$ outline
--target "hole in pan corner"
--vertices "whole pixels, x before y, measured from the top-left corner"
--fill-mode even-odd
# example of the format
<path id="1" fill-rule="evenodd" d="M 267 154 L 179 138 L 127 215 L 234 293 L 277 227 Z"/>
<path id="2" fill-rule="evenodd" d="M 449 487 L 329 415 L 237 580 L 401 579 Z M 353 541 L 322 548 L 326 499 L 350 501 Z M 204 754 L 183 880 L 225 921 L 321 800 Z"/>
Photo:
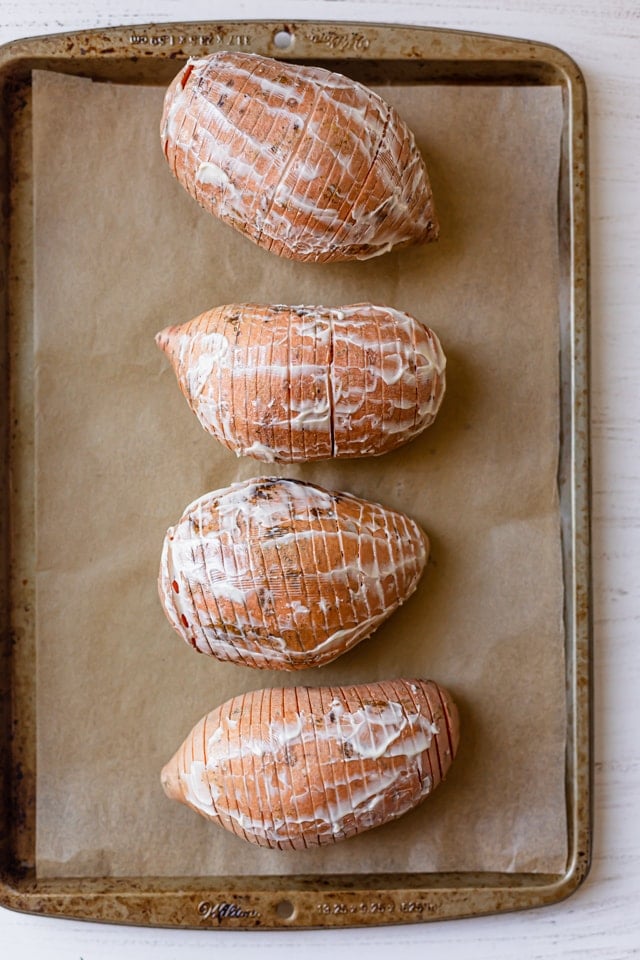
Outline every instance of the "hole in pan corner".
<path id="1" fill-rule="evenodd" d="M 293 32 L 286 27 L 275 32 L 273 38 L 273 45 L 279 50 L 284 51 L 289 50 L 293 47 L 295 40 L 295 36 Z"/>
<path id="2" fill-rule="evenodd" d="M 295 906 L 289 899 L 283 899 L 276 904 L 276 913 L 278 917 L 283 920 L 289 920 L 293 918 L 295 914 Z"/>

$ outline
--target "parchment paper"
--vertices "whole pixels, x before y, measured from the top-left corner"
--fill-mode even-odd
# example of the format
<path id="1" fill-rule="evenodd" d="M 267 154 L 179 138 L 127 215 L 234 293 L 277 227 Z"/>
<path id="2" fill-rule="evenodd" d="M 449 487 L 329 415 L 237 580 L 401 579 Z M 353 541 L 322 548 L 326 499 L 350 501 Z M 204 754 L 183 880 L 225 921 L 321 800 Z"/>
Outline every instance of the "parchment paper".
<path id="1" fill-rule="evenodd" d="M 566 860 L 562 587 L 556 471 L 558 444 L 558 341 L 556 207 L 562 98 L 559 89 L 434 86 L 379 88 L 411 125 L 430 168 L 441 226 L 441 242 L 356 264 L 304 265 L 277 259 L 203 212 L 174 181 L 163 159 L 158 130 L 163 89 L 104 84 L 53 74 L 34 75 L 37 544 L 37 869 L 39 876 L 272 874 L 454 870 L 562 871 Z M 303 477 L 408 511 L 428 531 L 433 555 L 417 594 L 372 637 L 326 668 L 293 674 L 260 672 L 198 656 L 170 629 L 156 598 L 156 578 L 163 533 L 193 498 L 238 478 L 277 473 Z M 460 704 L 462 745 L 447 782 L 424 804 L 396 822 L 335 846 L 298 853 L 267 851 L 247 844 L 163 796 L 158 772 L 200 716 L 232 695 L 261 686 L 355 682 L 396 676 L 429 676 L 449 687 Z M 152 337 L 158 330 L 223 302 L 248 301 L 337 305 L 369 300 L 409 311 L 434 326 L 448 355 L 448 393 L 436 424 L 408 447 L 384 458 L 277 468 L 233 456 L 200 429 Z"/>

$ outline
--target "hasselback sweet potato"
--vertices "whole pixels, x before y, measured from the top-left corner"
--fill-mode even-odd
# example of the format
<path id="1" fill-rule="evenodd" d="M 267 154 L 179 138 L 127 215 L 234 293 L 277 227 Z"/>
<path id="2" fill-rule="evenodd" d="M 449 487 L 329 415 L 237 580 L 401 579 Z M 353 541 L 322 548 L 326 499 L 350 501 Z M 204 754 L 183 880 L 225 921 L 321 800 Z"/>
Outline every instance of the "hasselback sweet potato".
<path id="1" fill-rule="evenodd" d="M 226 51 L 190 60 L 168 86 L 160 128 L 164 154 L 175 177 L 200 205 L 259 245 L 283 257 L 303 261 L 331 261 L 368 258 L 409 243 L 422 243 L 437 238 L 438 229 L 426 167 L 412 134 L 393 107 L 368 88 L 344 76 L 319 67 L 290 64 L 248 53 Z"/>
<path id="2" fill-rule="evenodd" d="M 340 687 L 299 687 L 259 690 L 233 698 L 203 717 L 161 773 L 165 793 L 246 840 L 267 848 L 300 848 L 333 843 L 393 820 L 412 809 L 434 790 L 445 777 L 458 748 L 459 726 L 457 709 L 449 693 L 434 682 L 416 679 L 387 681 Z"/>
<path id="3" fill-rule="evenodd" d="M 207 494 L 188 506 L 179 522 L 168 530 L 164 541 L 159 578 L 159 594 L 164 611 L 176 631 L 198 651 L 256 668 L 294 670 L 328 663 L 374 632 L 415 590 L 425 567 L 429 541 L 416 523 L 403 514 L 359 498 L 302 481 L 273 477 L 246 480 Z"/>
<path id="4" fill-rule="evenodd" d="M 165 328 L 155 339 L 169 357 L 183 394 L 204 428 L 239 456 L 244 454 L 266 462 L 290 462 L 384 454 L 411 440 L 434 421 L 444 394 L 446 360 L 437 336 L 414 317 L 392 308 L 363 303 L 338 308 L 245 304 L 219 306 L 182 325 Z"/>

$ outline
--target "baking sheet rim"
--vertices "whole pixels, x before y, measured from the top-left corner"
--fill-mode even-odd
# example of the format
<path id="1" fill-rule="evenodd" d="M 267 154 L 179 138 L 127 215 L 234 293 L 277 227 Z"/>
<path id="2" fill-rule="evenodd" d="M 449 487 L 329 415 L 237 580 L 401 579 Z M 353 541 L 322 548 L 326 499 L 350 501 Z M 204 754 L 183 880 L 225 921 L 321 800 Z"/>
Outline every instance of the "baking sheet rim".
<path id="1" fill-rule="evenodd" d="M 321 58 L 334 59 L 342 52 L 361 59 L 379 58 L 386 48 L 412 41 L 411 54 L 432 63 L 457 63 L 480 72 L 504 61 L 535 65 L 532 75 L 561 82 L 565 96 L 565 174 L 570 221 L 567 248 L 570 309 L 561 349 L 563 393 L 562 402 L 561 490 L 565 565 L 569 725 L 567 759 L 567 805 L 569 816 L 569 858 L 566 872 L 560 876 L 509 874 L 388 875 L 380 885 L 364 884 L 363 877 L 337 878 L 335 889 L 309 890 L 314 878 L 293 883 L 290 878 L 231 878 L 217 878 L 214 885 L 192 880 L 153 884 L 151 880 L 35 881 L 10 864 L 9 851 L 0 892 L 0 900 L 6 907 L 33 912 L 153 925 L 255 927 L 354 925 L 459 917 L 552 903 L 571 894 L 586 876 L 590 862 L 591 814 L 591 655 L 589 523 L 588 360 L 588 256 L 586 174 L 586 108 L 584 82 L 576 65 L 562 52 L 550 46 L 457 31 L 378 24 L 306 22 L 300 24 L 321 50 Z M 82 68 L 113 56 L 134 61 L 140 45 L 149 59 L 184 58 L 193 52 L 182 44 L 179 53 L 166 38 L 186 38 L 201 52 L 200 39 L 221 36 L 236 42 L 254 32 L 250 49 L 273 56 L 279 52 L 264 45 L 283 25 L 274 21 L 224 22 L 217 24 L 169 24 L 115 28 L 17 41 L 0 50 L 0 70 L 5 81 L 47 59 L 58 70 L 65 64 Z M 21 760 L 13 754 L 9 786 L 16 786 L 15 765 Z M 15 833 L 10 807 L 7 803 L 8 835 Z M 25 800 L 24 791 L 17 790 L 18 814 Z M 24 689 L 15 707 L 29 704 Z M 299 25 L 284 25 L 293 34 Z M 359 897 L 361 909 L 350 909 Z M 295 57 L 301 56 L 297 36 Z M 21 282 L 12 273 L 12 285 Z M 428 49 L 436 37 L 437 47 Z"/>

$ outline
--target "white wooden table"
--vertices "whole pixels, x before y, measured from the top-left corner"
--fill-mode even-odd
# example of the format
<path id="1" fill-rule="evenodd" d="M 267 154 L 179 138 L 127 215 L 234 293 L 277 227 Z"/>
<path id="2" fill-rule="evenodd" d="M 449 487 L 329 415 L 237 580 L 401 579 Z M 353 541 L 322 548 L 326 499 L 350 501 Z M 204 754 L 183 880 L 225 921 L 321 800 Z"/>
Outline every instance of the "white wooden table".
<path id="1" fill-rule="evenodd" d="M 281 0 L 268 5 L 257 0 L 236 0 L 232 5 L 216 0 L 61 0 L 0 0 L 0 41 L 66 30 L 150 22 L 255 18 L 351 20 L 406 23 L 473 30 L 538 40 L 561 46 L 579 63 L 586 77 L 589 96 L 592 272 L 592 417 L 595 644 L 595 829 L 593 866 L 588 880 L 572 898 L 557 906 L 505 916 L 401 927 L 301 932 L 168 931 L 110 926 L 19 915 L 0 909 L 0 955 L 14 960 L 52 958 L 167 960 L 219 956 L 246 958 L 303 955 L 306 960 L 329 955 L 335 960 L 365 953 L 373 960 L 391 955 L 447 956 L 451 960 L 487 960 L 572 957 L 625 958 L 640 953 L 640 641 L 640 472 L 640 337 L 638 317 L 640 279 L 640 3 L 636 0 L 492 0 L 397 0 L 393 4 L 372 0 Z"/>

